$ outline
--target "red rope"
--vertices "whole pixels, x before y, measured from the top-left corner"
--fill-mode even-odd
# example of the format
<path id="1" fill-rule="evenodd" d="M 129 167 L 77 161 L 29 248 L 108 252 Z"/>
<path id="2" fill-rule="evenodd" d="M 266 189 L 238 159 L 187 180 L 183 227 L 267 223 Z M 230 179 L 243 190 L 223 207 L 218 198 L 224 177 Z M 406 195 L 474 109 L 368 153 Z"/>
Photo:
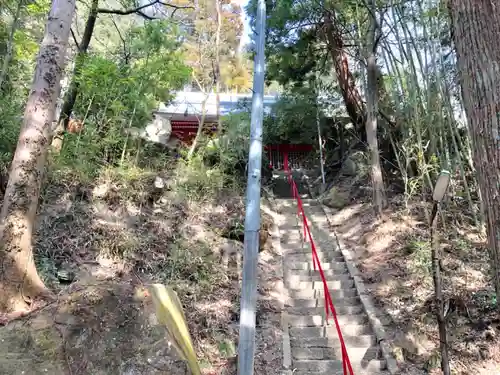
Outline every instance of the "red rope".
<path id="1" fill-rule="evenodd" d="M 324 291 L 326 320 L 327 322 L 331 313 L 335 323 L 341 346 L 343 371 L 344 375 L 354 375 L 351 363 L 348 355 L 335 308 L 330 294 L 325 275 L 318 256 L 316 246 L 314 242 L 300 196 L 295 182 L 289 169 L 288 160 L 288 153 L 284 152 L 284 169 L 287 174 L 288 180 L 291 186 L 292 194 L 293 198 L 297 201 L 298 216 L 302 217 L 303 223 L 304 241 L 310 240 L 313 264 L 314 271 L 319 270 L 320 276 L 323 283 Z"/>

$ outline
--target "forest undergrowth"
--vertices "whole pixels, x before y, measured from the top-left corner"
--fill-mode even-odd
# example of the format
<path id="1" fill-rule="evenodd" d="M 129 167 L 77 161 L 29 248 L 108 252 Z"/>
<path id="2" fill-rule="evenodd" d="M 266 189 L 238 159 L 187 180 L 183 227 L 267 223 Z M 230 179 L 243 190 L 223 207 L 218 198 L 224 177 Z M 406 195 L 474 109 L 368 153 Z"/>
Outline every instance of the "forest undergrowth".
<path id="1" fill-rule="evenodd" d="M 330 218 L 333 231 L 354 251 L 359 268 L 379 311 L 381 320 L 385 327 L 394 355 L 404 373 L 440 374 L 439 339 L 434 307 L 434 289 L 432 277 L 430 232 L 425 212 L 430 210 L 432 203 L 426 202 L 419 197 L 408 199 L 397 193 L 389 194 L 389 208 L 385 210 L 381 219 L 377 219 L 373 209 L 368 179 L 358 177 L 342 178 L 323 198 L 324 203 L 335 207 Z M 438 229 L 440 248 L 442 252 L 443 288 L 451 358 L 451 366 L 454 374 L 496 374 L 500 366 L 500 342 L 498 338 L 500 323 L 496 309 L 495 291 L 491 284 L 491 275 L 486 238 L 475 227 L 470 214 L 448 196 L 441 206 Z"/>
<path id="2" fill-rule="evenodd" d="M 39 374 L 49 372 L 55 374 L 164 374 L 185 374 L 187 370 L 168 342 L 167 332 L 157 321 L 146 287 L 153 282 L 173 286 L 182 303 L 193 342 L 204 374 L 234 374 L 239 316 L 240 264 L 243 235 L 244 207 L 242 188 L 235 178 L 222 173 L 218 166 L 207 167 L 198 157 L 189 162 L 172 156 L 153 168 L 128 165 L 103 167 L 95 178 L 85 178 L 53 160 L 48 168 L 45 189 L 42 193 L 34 242 L 37 269 L 47 286 L 57 294 L 57 300 L 47 304 L 43 301 L 31 301 L 32 312 L 26 317 L 12 320 L 0 330 L 4 345 L 0 343 L 0 369 L 7 374 Z M 264 277 L 259 289 L 264 302 L 260 303 L 259 316 L 274 315 L 272 298 L 268 297 L 272 289 Z M 279 333 L 261 319 L 260 330 L 265 330 L 266 339 L 259 342 L 263 351 L 267 348 L 267 343 L 278 338 Z M 266 242 L 267 255 L 261 260 L 261 267 L 273 267 L 277 256 Z M 266 373 L 267 361 L 276 362 L 268 355 L 256 360 L 257 372 Z M 272 223 L 271 215 L 263 213 L 263 222 Z M 262 273 L 272 276 L 268 269 Z"/>

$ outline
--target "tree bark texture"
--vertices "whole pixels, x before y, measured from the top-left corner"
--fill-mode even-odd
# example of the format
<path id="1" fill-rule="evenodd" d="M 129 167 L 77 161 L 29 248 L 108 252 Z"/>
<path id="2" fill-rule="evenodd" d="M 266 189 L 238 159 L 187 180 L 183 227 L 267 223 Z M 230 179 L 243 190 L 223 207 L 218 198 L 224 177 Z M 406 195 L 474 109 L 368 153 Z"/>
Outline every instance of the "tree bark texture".
<path id="1" fill-rule="evenodd" d="M 485 210 L 488 239 L 494 283 L 497 295 L 497 300 L 500 301 L 500 46 L 498 42 L 500 37 L 500 4 L 492 0 L 450 0 L 448 5 L 452 21 L 452 30 L 457 53 L 457 62 L 460 78 L 465 108 L 472 138 L 474 164 Z M 496 305 L 500 308 L 500 302 Z"/>
<path id="2" fill-rule="evenodd" d="M 348 114 L 355 127 L 360 133 L 362 142 L 366 141 L 366 134 L 363 130 L 365 123 L 365 108 L 360 94 L 357 88 L 352 74 L 349 68 L 348 59 L 344 49 L 344 45 L 340 31 L 335 23 L 331 12 L 325 10 L 324 15 L 324 31 L 326 38 L 329 52 L 332 58 L 337 79 L 339 84 L 346 108 Z"/>
<path id="3" fill-rule="evenodd" d="M 366 110 L 366 135 L 371 157 L 371 174 L 373 193 L 373 202 L 376 208 L 378 215 L 382 216 L 383 210 L 387 203 L 382 171 L 381 167 L 377 134 L 378 98 L 378 86 L 377 81 L 378 71 L 376 57 L 376 35 L 377 22 L 375 18 L 375 12 L 376 10 L 374 0 L 370 0 L 369 4 L 371 8 L 370 27 L 367 39 L 367 61 Z"/>
<path id="4" fill-rule="evenodd" d="M 32 238 L 43 172 L 51 139 L 51 126 L 55 113 L 56 101 L 60 92 L 60 81 L 64 67 L 64 57 L 66 52 L 72 19 L 75 11 L 75 0 L 53 0 L 46 26 L 44 38 L 41 45 L 34 74 L 34 79 L 25 110 L 24 119 L 12 165 L 2 208 L 0 214 L 0 312 L 20 311 L 26 309 L 28 302 L 34 297 L 47 291 L 37 272 L 34 261 L 32 243 Z"/>
<path id="5" fill-rule="evenodd" d="M 443 290 L 441 270 L 441 251 L 439 246 L 439 242 L 437 230 L 437 216 L 438 204 L 434 204 L 430 225 L 431 233 L 431 248 L 432 270 L 435 295 L 435 310 L 437 321 L 440 341 L 441 363 L 441 368 L 443 372 L 443 375 L 450 375 L 450 369 L 448 349 L 448 343 L 446 322 L 444 314 L 444 307 Z"/>
<path id="6" fill-rule="evenodd" d="M 72 80 L 69 87 L 68 91 L 65 96 L 61 111 L 54 134 L 52 145 L 53 149 L 58 153 L 62 148 L 65 130 L 67 131 L 69 122 L 77 99 L 79 88 L 79 84 L 77 79 L 83 66 L 94 31 L 98 13 L 98 4 L 99 0 L 93 0 L 88 18 L 85 27 L 82 39 L 80 43 L 77 47 L 78 51 L 76 57 Z"/>

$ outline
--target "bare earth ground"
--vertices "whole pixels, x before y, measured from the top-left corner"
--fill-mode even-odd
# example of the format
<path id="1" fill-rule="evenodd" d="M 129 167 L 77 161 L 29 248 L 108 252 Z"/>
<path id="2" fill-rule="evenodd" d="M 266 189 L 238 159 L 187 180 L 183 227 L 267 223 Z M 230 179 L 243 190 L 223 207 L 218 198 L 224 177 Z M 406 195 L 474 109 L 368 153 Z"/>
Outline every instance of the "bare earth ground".
<path id="1" fill-rule="evenodd" d="M 145 292 L 145 285 L 152 282 L 162 282 L 173 286 L 182 302 L 195 348 L 206 375 L 236 374 L 236 359 L 239 313 L 240 274 L 234 254 L 242 252 L 241 240 L 229 239 L 231 231 L 240 230 L 243 222 L 243 200 L 233 193 L 225 192 L 220 199 L 201 203 L 174 194 L 167 190 L 158 196 L 147 194 L 126 196 L 125 187 L 105 183 L 95 186 L 52 185 L 45 193 L 40 210 L 36 246 L 38 267 L 47 284 L 58 293 L 58 300 L 47 305 L 35 302 L 31 314 L 0 327 L 0 375 L 36 375 L 40 374 L 69 375 L 126 375 L 187 374 L 185 366 L 178 358 L 173 348 L 168 345 L 168 333 L 157 322 L 151 302 Z M 280 254 L 268 245 L 260 258 L 259 304 L 257 330 L 256 374 L 277 374 L 281 364 L 281 342 L 279 326 L 279 300 L 275 292 L 281 264 Z M 143 186 L 126 186 L 127 191 L 145 192 Z M 265 220 L 273 220 L 268 213 L 263 213 Z"/>
<path id="2" fill-rule="evenodd" d="M 433 287 L 430 256 L 429 231 L 424 218 L 423 203 L 412 204 L 407 208 L 397 202 L 401 198 L 395 197 L 383 220 L 375 220 L 371 206 L 360 199 L 354 200 L 346 199 L 349 203 L 342 209 L 335 210 L 331 227 L 356 253 L 360 269 L 381 312 L 395 357 L 400 362 L 403 374 L 440 374 L 439 341 L 435 316 L 432 312 L 433 306 Z M 444 205 L 445 226 L 440 226 L 440 241 L 443 251 L 443 270 L 445 294 L 451 312 L 448 322 L 451 351 L 452 370 L 454 374 L 465 375 L 471 374 L 492 375 L 500 374 L 500 320 L 495 310 L 495 295 L 489 279 L 488 253 L 485 242 L 471 227 L 461 224 L 457 217 L 460 213 L 447 211 Z M 349 186 L 340 186 L 337 191 L 345 197 L 350 195 Z"/>

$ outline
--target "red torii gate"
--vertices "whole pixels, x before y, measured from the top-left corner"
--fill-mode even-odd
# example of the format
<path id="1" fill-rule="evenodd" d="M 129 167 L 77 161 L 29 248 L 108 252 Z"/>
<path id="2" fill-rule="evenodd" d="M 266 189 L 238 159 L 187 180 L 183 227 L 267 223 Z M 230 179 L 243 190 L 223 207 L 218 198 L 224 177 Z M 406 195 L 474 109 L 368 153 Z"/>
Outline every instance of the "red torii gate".
<path id="1" fill-rule="evenodd" d="M 189 145 L 193 141 L 196 136 L 199 125 L 198 121 L 171 121 L 171 127 L 172 131 L 171 136 L 175 137 L 181 142 Z M 217 128 L 217 124 L 207 122 L 204 125 L 203 133 L 214 133 Z"/>
<path id="2" fill-rule="evenodd" d="M 309 144 L 273 144 L 269 145 L 265 145 L 264 149 L 267 154 L 270 166 L 274 169 L 283 170 L 285 166 L 285 160 L 288 160 L 288 164 L 290 168 L 298 168 L 305 165 L 310 154 L 313 150 L 313 146 Z M 198 121 L 171 121 L 172 131 L 172 136 L 176 138 L 183 143 L 189 145 L 191 144 L 195 137 L 199 126 Z M 214 133 L 218 126 L 214 123 L 205 123 L 204 126 L 203 132 L 207 134 Z"/>
<path id="3" fill-rule="evenodd" d="M 290 169 L 304 167 L 310 154 L 313 150 L 313 146 L 309 144 L 274 144 L 272 145 L 265 145 L 264 149 L 267 153 L 269 161 L 271 167 L 275 169 L 283 170 L 287 161 Z"/>

